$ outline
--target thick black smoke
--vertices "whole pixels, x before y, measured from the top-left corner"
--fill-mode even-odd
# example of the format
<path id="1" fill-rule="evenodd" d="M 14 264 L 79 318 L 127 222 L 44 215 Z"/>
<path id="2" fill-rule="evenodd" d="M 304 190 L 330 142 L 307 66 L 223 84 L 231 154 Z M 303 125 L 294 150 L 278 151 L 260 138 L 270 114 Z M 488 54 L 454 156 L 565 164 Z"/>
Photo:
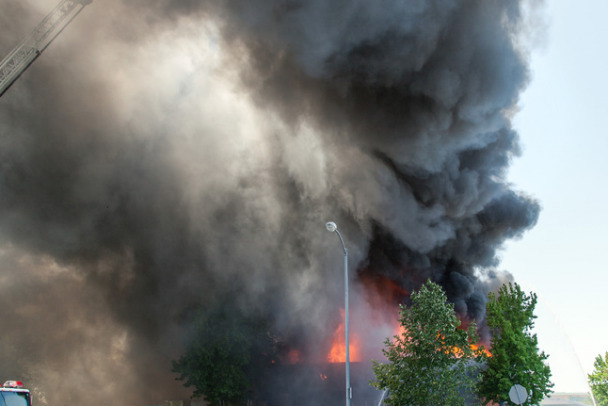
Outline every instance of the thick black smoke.
<path id="1" fill-rule="evenodd" d="M 28 377 L 38 389 L 42 403 L 77 402 L 83 405 L 120 402 L 134 404 L 184 396 L 170 373 L 170 362 L 182 352 L 195 307 L 229 305 L 241 312 L 256 310 L 271 319 L 275 333 L 311 363 L 324 359 L 339 318 L 343 298 L 341 246 L 336 236 L 325 232 L 324 222 L 336 221 L 348 245 L 353 285 L 353 331 L 376 352 L 391 329 L 378 320 L 378 303 L 395 306 L 390 297 L 373 297 L 373 292 L 386 292 L 375 285 L 389 281 L 408 293 L 429 278 L 442 284 L 461 315 L 483 321 L 486 293 L 510 275 L 496 271 L 501 245 L 536 224 L 539 204 L 511 188 L 506 179 L 509 162 L 520 153 L 517 134 L 510 126 L 519 95 L 528 80 L 525 35 L 533 2 L 472 0 L 293 1 L 94 0 L 0 100 L 0 303 L 5 311 L 0 349 L 3 359 L 0 378 Z M 55 4 L 55 0 L 22 1 L 0 0 L 0 51 L 4 56 Z"/>

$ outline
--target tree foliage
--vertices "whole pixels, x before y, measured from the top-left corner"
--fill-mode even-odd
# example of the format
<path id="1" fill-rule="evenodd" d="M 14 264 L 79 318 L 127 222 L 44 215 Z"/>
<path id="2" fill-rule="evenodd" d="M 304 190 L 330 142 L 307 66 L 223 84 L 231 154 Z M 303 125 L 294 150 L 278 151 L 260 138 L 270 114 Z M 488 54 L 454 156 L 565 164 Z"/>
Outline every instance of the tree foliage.
<path id="1" fill-rule="evenodd" d="M 551 373 L 549 366 L 545 362 L 548 357 L 544 352 L 539 351 L 537 336 L 532 333 L 535 317 L 534 312 L 537 301 L 536 295 L 532 293 L 528 295 L 516 284 L 510 283 L 504 285 L 499 289 L 498 294 L 490 293 L 486 309 L 487 324 L 493 336 L 491 340 L 491 347 L 492 357 L 488 357 L 479 388 L 479 394 L 482 399 L 499 403 L 509 400 L 509 391 L 514 384 L 520 384 L 530 392 L 529 404 L 537 405 L 544 397 L 550 393 L 553 385 L 550 381 Z"/>
<path id="2" fill-rule="evenodd" d="M 600 355 L 597 356 L 594 363 L 594 369 L 593 373 L 588 375 L 588 381 L 593 393 L 593 395 L 598 405 L 603 406 L 608 406 L 608 352 L 606 352 L 604 358 Z"/>
<path id="3" fill-rule="evenodd" d="M 272 362 L 273 348 L 273 341 L 268 333 L 268 325 L 263 318 L 245 316 L 233 309 L 225 307 L 219 307 L 211 311 L 202 312 L 197 320 L 192 341 L 184 355 L 178 360 L 173 362 L 173 371 L 180 374 L 178 380 L 184 381 L 184 387 L 194 387 L 193 397 L 204 397 L 212 406 L 222 404 L 222 401 L 235 404 L 242 403 L 245 399 L 255 397 L 256 389 L 265 372 Z"/>
<path id="4" fill-rule="evenodd" d="M 383 352 L 389 363 L 380 363 L 374 360 L 373 367 L 376 380 L 371 382 L 376 388 L 389 390 L 390 396 L 386 403 L 393 405 L 466 405 L 465 394 L 470 393 L 474 390 L 477 373 L 473 372 L 477 364 L 472 360 L 476 357 L 484 357 L 481 348 L 473 351 L 471 343 L 478 343 L 474 323 L 466 330 L 460 329 L 461 322 L 455 314 L 453 304 L 448 303 L 446 296 L 441 287 L 429 280 L 416 292 L 411 294 L 411 307 L 400 306 L 400 321 L 402 328 L 401 334 L 386 340 Z"/>

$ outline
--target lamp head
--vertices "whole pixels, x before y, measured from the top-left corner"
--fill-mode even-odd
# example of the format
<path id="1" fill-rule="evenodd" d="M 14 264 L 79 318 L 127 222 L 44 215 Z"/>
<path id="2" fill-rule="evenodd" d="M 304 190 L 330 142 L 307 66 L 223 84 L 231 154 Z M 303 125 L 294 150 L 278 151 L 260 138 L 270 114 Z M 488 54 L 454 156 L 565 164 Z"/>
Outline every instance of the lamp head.
<path id="1" fill-rule="evenodd" d="M 337 225 L 333 222 L 327 222 L 326 225 L 326 229 L 331 232 L 335 232 L 337 229 Z"/>

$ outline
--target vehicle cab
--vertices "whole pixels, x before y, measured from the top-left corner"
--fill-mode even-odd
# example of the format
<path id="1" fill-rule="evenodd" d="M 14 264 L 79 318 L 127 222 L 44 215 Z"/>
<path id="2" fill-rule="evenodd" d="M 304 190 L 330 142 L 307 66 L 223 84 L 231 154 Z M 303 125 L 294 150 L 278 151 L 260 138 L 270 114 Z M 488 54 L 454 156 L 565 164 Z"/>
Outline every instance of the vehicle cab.
<path id="1" fill-rule="evenodd" d="M 29 389 L 25 389 L 23 383 L 19 381 L 9 380 L 4 383 L 0 389 L 0 406 L 31 406 L 31 397 Z"/>

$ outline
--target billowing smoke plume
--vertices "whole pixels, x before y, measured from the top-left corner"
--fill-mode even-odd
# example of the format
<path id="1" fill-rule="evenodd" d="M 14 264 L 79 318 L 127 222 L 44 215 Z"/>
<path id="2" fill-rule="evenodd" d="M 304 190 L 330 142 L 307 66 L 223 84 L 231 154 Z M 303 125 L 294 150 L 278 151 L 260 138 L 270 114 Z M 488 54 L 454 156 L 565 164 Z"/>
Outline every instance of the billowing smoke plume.
<path id="1" fill-rule="evenodd" d="M 325 231 L 324 222 L 336 221 L 349 249 L 353 290 L 353 330 L 361 334 L 378 321 L 379 307 L 393 306 L 429 278 L 443 285 L 461 316 L 483 322 L 486 293 L 510 275 L 498 272 L 498 251 L 506 240 L 517 237 L 536 222 L 540 206 L 532 199 L 511 189 L 505 178 L 511 159 L 519 154 L 518 136 L 510 126 L 520 92 L 528 81 L 525 40 L 528 4 L 516 1 L 331 0 L 198 1 L 186 0 L 94 0 L 0 100 L 0 303 L 3 310 L 0 379 L 28 378 L 43 397 L 38 401 L 90 404 L 139 404 L 184 396 L 170 371 L 170 360 L 179 356 L 190 332 L 189 323 L 196 307 L 231 306 L 238 312 L 256 311 L 269 318 L 277 335 L 311 362 L 322 359 L 340 318 L 343 295 L 341 246 L 336 236 Z M 3 56 L 55 5 L 55 0 L 22 1 L 0 0 L 0 51 Z M 378 335 L 363 341 L 377 349 L 391 332 L 377 327 Z M 396 287 L 398 294 L 389 293 L 385 284 Z"/>

